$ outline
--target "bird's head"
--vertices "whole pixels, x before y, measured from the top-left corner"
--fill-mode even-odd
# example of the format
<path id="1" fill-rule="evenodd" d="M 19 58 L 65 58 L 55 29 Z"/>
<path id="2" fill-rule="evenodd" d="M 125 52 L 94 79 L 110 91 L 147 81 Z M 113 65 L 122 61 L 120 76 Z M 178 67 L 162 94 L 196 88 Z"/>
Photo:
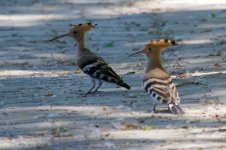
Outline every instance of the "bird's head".
<path id="1" fill-rule="evenodd" d="M 157 40 L 151 41 L 146 44 L 145 44 L 144 48 L 141 49 L 129 55 L 130 56 L 137 54 L 143 53 L 144 54 L 148 56 L 153 57 L 160 54 L 163 49 L 164 51 L 164 49 L 169 47 L 173 45 L 177 45 L 175 41 L 173 40 L 163 39 L 159 39 L 161 40 Z"/>
<path id="2" fill-rule="evenodd" d="M 97 24 L 88 23 L 84 23 L 84 24 L 71 25 L 70 24 L 71 28 L 68 33 L 60 35 L 48 41 L 53 41 L 60 38 L 67 36 L 69 36 L 75 38 L 77 40 L 78 40 L 84 37 L 84 34 L 93 28 L 97 26 Z"/>

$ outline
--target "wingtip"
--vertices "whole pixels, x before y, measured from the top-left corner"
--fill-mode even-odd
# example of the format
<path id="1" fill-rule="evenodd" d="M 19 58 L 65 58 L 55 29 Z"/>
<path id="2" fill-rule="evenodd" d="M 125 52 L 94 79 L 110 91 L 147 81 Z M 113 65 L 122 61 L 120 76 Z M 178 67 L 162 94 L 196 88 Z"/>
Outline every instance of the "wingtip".
<path id="1" fill-rule="evenodd" d="M 127 84 L 123 82 L 124 83 L 120 83 L 119 85 L 129 90 L 132 88 Z"/>
<path id="2" fill-rule="evenodd" d="M 125 88 L 129 90 L 131 89 L 131 88 L 128 84 Z"/>
<path id="3" fill-rule="evenodd" d="M 178 104 L 177 104 L 173 102 L 172 102 L 168 104 L 168 107 L 171 113 L 175 115 L 181 115 L 185 114 L 185 113 Z"/>

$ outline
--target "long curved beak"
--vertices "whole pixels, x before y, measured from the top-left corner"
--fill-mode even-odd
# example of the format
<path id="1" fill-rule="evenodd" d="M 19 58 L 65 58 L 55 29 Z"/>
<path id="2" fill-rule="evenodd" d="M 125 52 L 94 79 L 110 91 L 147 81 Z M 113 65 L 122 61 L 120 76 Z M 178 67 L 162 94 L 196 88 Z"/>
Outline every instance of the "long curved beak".
<path id="1" fill-rule="evenodd" d="M 128 57 L 132 57 L 131 56 L 139 54 L 144 53 L 144 49 L 140 49 L 140 50 L 134 52 L 128 55 Z"/>
<path id="2" fill-rule="evenodd" d="M 48 40 L 48 42 L 51 42 L 55 40 L 69 35 L 68 34 L 67 32 L 66 34 L 60 35 L 52 39 Z"/>

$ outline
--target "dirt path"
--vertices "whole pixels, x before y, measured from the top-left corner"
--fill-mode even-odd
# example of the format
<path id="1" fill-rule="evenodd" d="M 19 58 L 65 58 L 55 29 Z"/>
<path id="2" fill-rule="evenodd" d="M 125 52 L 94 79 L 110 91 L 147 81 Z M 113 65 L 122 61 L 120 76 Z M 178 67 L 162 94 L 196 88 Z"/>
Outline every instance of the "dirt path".
<path id="1" fill-rule="evenodd" d="M 226 28 L 225 22 L 226 16 L 225 6 L 226 2 L 222 0 L 215 2 L 207 2 L 203 0 L 136 0 L 76 0 L 43 1 L 35 0 L 10 0 L 0 2 L 0 29 L 1 35 L 0 53 L 1 57 L 0 64 L 0 121 L 0 149 L 47 149 L 96 150 L 105 149 L 114 150 L 185 149 L 226 149 L 226 81 L 226 64 L 225 60 Z M 186 113 L 183 117 L 179 117 L 164 113 L 165 106 L 159 106 L 160 113 L 150 114 L 149 111 L 152 107 L 152 103 L 142 87 L 142 78 L 146 62 L 143 56 L 128 58 L 127 55 L 133 51 L 143 46 L 146 41 L 159 38 L 170 38 L 178 40 L 180 45 L 165 51 L 163 57 L 164 65 L 173 76 L 177 85 L 182 101 L 182 106 Z M 70 24 L 82 23 L 90 20 L 99 26 L 87 35 L 87 47 L 101 55 L 132 87 L 132 91 L 127 91 L 114 85 L 104 84 L 99 93 L 94 96 L 85 97 L 81 96 L 89 87 L 89 79 L 76 66 L 76 48 L 72 39 L 65 38 L 52 43 L 46 43 L 45 40 L 67 31 Z"/>

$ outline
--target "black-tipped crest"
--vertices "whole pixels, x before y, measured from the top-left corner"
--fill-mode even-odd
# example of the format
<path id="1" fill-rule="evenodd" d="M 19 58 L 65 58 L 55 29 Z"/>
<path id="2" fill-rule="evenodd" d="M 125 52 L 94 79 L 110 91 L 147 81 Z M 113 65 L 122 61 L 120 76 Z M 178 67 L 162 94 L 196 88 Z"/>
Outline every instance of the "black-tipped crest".
<path id="1" fill-rule="evenodd" d="M 88 31 L 92 28 L 96 27 L 97 24 L 94 24 L 94 25 L 90 22 L 87 23 L 74 25 L 73 26 L 71 30 L 75 30 L 79 32 L 81 31 L 82 32 L 83 31 L 84 32 Z"/>
<path id="2" fill-rule="evenodd" d="M 158 40 L 150 41 L 150 42 L 146 44 L 146 46 L 161 47 L 167 47 L 171 45 L 176 45 L 176 44 L 175 40 L 163 39 Z"/>
<path id="3" fill-rule="evenodd" d="M 173 45 L 177 45 L 175 41 L 176 40 L 162 39 L 157 39 L 159 40 L 148 41 L 150 42 L 146 43 L 144 48 L 129 55 L 129 57 L 137 54 L 143 53 L 147 54 L 151 53 L 155 53 L 160 50 L 162 50 Z"/>
<path id="4" fill-rule="evenodd" d="M 96 27 L 97 25 L 98 24 L 94 24 L 94 25 L 90 22 L 87 23 L 74 25 L 73 24 L 69 24 L 70 27 L 71 25 L 71 28 L 69 32 L 65 34 L 58 36 L 50 40 L 47 41 L 49 42 L 53 41 L 59 38 L 65 37 L 66 36 L 70 36 L 75 37 L 77 33 L 82 34 L 83 34 L 88 31 L 92 28 Z"/>

